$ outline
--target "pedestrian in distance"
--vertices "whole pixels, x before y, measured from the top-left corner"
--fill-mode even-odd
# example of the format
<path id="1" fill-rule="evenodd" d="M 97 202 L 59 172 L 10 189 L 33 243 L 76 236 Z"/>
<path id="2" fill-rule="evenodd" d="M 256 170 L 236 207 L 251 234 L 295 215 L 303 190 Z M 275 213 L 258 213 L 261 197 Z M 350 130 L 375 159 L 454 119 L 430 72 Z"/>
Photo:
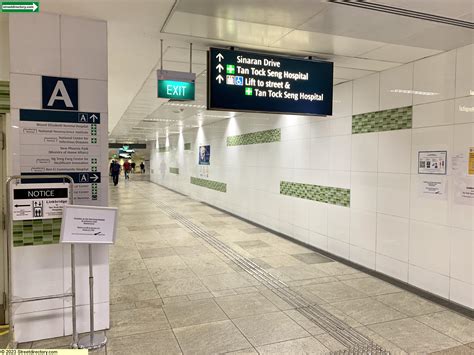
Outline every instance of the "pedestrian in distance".
<path id="1" fill-rule="evenodd" d="M 121 167 L 119 163 L 115 161 L 114 160 L 111 168 L 111 172 L 114 185 L 115 186 L 117 186 L 119 181 L 119 177 L 121 169 Z"/>
<path id="2" fill-rule="evenodd" d="M 141 173 L 144 174 L 145 172 L 145 165 L 143 161 L 140 163 L 140 165 Z"/>
<path id="3" fill-rule="evenodd" d="M 129 178 L 130 170 L 131 170 L 131 166 L 129 161 L 125 161 L 123 165 L 124 175 L 126 180 L 130 179 Z"/>
<path id="4" fill-rule="evenodd" d="M 136 165 L 137 164 L 133 161 L 132 160 L 131 167 L 131 172 L 134 173 L 135 173 Z"/>

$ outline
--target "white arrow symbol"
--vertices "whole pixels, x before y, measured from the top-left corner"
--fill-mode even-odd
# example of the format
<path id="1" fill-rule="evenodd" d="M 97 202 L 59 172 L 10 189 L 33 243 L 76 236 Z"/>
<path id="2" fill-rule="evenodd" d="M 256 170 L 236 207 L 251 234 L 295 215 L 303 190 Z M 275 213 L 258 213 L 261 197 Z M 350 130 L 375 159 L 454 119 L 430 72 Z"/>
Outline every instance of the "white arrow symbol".
<path id="1" fill-rule="evenodd" d="M 220 83 L 225 79 L 222 77 L 223 76 L 219 74 L 216 78 L 216 80 Z"/>
<path id="2" fill-rule="evenodd" d="M 224 71 L 224 67 L 220 64 L 219 63 L 216 67 L 217 70 L 218 68 L 219 74 L 223 69 Z"/>
<path id="3" fill-rule="evenodd" d="M 92 120 L 94 124 L 98 118 L 95 114 L 92 114 L 90 117 Z"/>
<path id="4" fill-rule="evenodd" d="M 216 57 L 219 61 L 220 63 L 223 58 L 224 60 L 224 56 L 220 53 L 219 52 L 216 56 Z"/>
<path id="5" fill-rule="evenodd" d="M 95 183 L 99 178 L 99 176 L 95 174 L 92 174 L 90 179 L 94 181 Z"/>
<path id="6" fill-rule="evenodd" d="M 33 11 L 34 13 L 37 9 L 38 7 L 34 2 L 33 4 Z"/>

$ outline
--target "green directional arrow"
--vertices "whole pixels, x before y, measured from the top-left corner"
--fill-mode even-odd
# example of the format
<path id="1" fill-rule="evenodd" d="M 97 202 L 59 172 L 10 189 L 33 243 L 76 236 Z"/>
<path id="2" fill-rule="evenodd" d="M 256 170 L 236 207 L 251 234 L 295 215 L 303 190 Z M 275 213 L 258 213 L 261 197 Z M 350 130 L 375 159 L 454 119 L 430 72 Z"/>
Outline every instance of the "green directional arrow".
<path id="1" fill-rule="evenodd" d="M 38 2 L 29 2 L 13 1 L 9 1 L 7 2 L 0 2 L 0 12 L 9 13 L 18 13 L 39 12 L 40 8 L 40 3 Z"/>

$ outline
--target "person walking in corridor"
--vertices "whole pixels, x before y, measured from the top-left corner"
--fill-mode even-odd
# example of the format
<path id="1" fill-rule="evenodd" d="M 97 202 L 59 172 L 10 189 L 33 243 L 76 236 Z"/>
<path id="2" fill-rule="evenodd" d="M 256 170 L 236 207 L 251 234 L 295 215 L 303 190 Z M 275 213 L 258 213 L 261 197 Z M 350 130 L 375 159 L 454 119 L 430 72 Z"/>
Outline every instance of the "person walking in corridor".
<path id="1" fill-rule="evenodd" d="M 116 161 L 113 161 L 111 165 L 111 173 L 114 185 L 115 186 L 117 186 L 119 181 L 119 177 L 121 168 L 120 164 Z"/>
<path id="2" fill-rule="evenodd" d="M 130 170 L 131 170 L 131 166 L 129 161 L 125 161 L 123 165 L 124 175 L 126 180 L 130 179 L 129 178 Z"/>
<path id="3" fill-rule="evenodd" d="M 141 173 L 144 174 L 145 172 L 145 165 L 143 161 L 140 163 L 140 165 Z"/>

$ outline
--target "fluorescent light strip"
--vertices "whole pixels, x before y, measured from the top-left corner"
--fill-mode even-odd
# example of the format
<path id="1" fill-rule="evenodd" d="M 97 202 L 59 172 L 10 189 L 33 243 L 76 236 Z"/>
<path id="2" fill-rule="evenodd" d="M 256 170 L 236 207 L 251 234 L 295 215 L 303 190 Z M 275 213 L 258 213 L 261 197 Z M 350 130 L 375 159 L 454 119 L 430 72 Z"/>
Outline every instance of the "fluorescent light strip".
<path id="1" fill-rule="evenodd" d="M 393 89 L 389 92 L 395 93 L 410 94 L 426 96 L 433 96 L 438 95 L 441 93 L 432 92 L 428 92 L 412 90 L 404 89 Z"/>

